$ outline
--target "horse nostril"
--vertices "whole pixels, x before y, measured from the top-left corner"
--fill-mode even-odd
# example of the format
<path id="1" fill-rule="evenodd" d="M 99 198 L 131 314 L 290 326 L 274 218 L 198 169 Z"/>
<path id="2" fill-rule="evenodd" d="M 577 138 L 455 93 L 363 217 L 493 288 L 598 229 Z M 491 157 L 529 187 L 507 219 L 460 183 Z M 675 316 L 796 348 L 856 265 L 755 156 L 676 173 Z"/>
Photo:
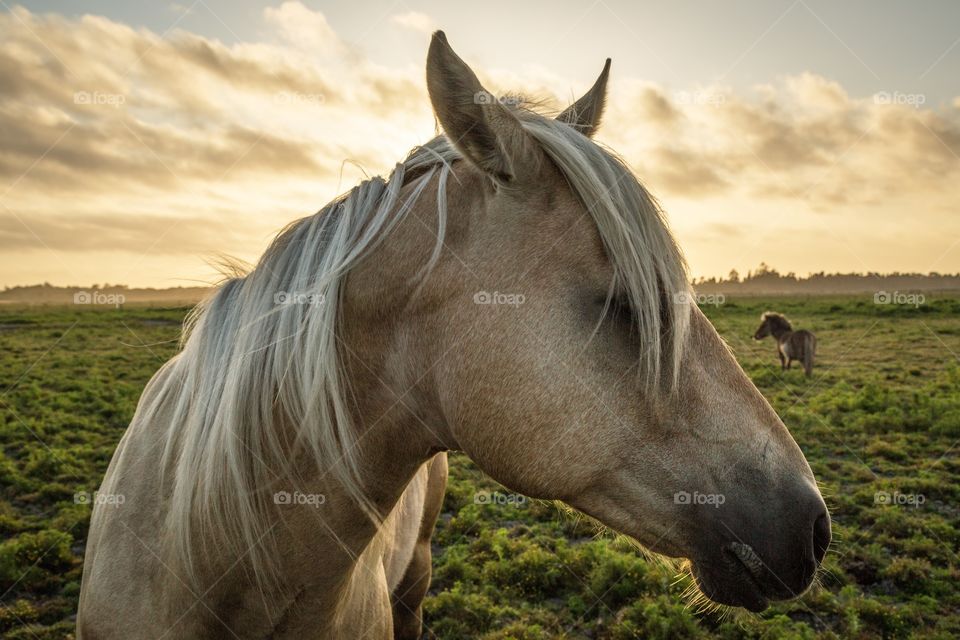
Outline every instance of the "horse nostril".
<path id="1" fill-rule="evenodd" d="M 816 520 L 813 527 L 813 546 L 814 556 L 818 564 L 822 561 L 831 540 L 831 529 L 829 515 L 824 511 Z"/>

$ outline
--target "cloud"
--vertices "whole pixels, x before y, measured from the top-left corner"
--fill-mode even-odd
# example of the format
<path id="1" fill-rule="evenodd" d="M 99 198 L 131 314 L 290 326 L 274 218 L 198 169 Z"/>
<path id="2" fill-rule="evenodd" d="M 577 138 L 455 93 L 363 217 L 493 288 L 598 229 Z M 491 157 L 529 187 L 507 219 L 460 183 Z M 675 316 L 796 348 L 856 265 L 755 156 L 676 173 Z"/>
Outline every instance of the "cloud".
<path id="1" fill-rule="evenodd" d="M 12 251 L 36 244 L 42 248 L 67 253 L 84 253 L 94 251 L 105 251 L 142 253 L 149 252 L 160 255 L 180 255 L 184 253 L 214 254 L 224 245 L 255 241 L 253 234 L 241 232 L 228 218 L 207 215 L 186 217 L 145 215 L 135 211 L 114 212 L 91 215 L 54 215 L 31 218 L 26 227 L 23 217 L 0 209 L 0 250 Z"/>
<path id="2" fill-rule="evenodd" d="M 0 16 L 0 89 L 7 98 L 0 108 L 0 179 L 20 190 L 56 187 L 61 192 L 186 189 L 211 180 L 246 181 L 250 176 L 335 180 L 346 157 L 377 168 L 387 167 L 420 139 L 384 149 L 390 131 L 413 122 L 430 124 L 429 106 L 419 74 L 379 68 L 364 60 L 341 39 L 322 14 L 290 1 L 264 10 L 264 20 L 280 41 L 229 45 L 182 30 L 163 36 L 92 15 L 71 19 L 56 15 L 36 15 L 20 7 Z M 808 72 L 756 87 L 752 95 L 737 94 L 722 86 L 669 91 L 664 87 L 625 79 L 609 100 L 610 108 L 603 133 L 659 193 L 698 198 L 738 192 L 764 197 L 813 197 L 823 206 L 839 202 L 869 202 L 903 189 L 943 190 L 957 175 L 960 146 L 960 106 L 953 104 L 935 110 L 850 97 L 838 83 Z M 434 27 L 428 15 L 410 12 L 392 17 L 396 24 L 426 32 Z M 556 79 L 528 80 L 548 100 L 564 101 L 546 89 Z M 45 160 L 21 176 L 42 155 Z"/>
<path id="3" fill-rule="evenodd" d="M 279 8 L 267 7 L 263 13 L 267 22 L 277 28 L 283 38 L 288 42 L 301 49 L 326 55 L 343 55 L 348 50 L 321 12 L 313 11 L 297 1 L 288 0 L 282 3 Z"/>
<path id="4" fill-rule="evenodd" d="M 254 261 L 273 234 L 291 220 L 316 211 L 364 175 L 385 172 L 413 146 L 430 137 L 434 125 L 420 71 L 383 68 L 361 58 L 335 34 L 322 14 L 290 2 L 264 11 L 265 41 L 230 44 L 178 29 L 162 35 L 97 16 L 69 18 L 56 14 L 39 14 L 17 7 L 0 17 L 0 181 L 0 284 L 31 282 L 26 264 L 47 280 L 71 280 L 75 272 L 149 283 L 174 277 L 193 277 L 206 257 L 223 253 Z M 117 274 L 115 264 L 136 264 L 141 271 Z"/>
<path id="5" fill-rule="evenodd" d="M 0 15 L 0 91 L 5 97 L 0 110 L 0 193 L 9 188 L 13 197 L 28 200 L 51 187 L 61 194 L 117 196 L 126 192 L 202 189 L 211 181 L 240 183 L 256 177 L 263 181 L 300 178 L 331 182 L 339 177 L 342 161 L 348 157 L 376 169 L 389 165 L 417 140 L 396 149 L 384 149 L 382 129 L 419 115 L 429 127 L 429 108 L 420 85 L 410 74 L 393 73 L 365 63 L 353 63 L 322 15 L 293 2 L 266 10 L 266 21 L 277 29 L 284 43 L 273 45 L 239 43 L 231 46 L 179 30 L 164 37 L 99 17 L 66 18 L 53 14 L 39 16 L 19 7 Z M 340 63 L 317 64 L 317 50 Z M 361 132 L 346 141 L 348 130 Z"/>
<path id="6" fill-rule="evenodd" d="M 839 204 L 868 204 L 892 197 L 956 198 L 952 186 L 960 177 L 960 106 L 953 104 L 936 110 L 871 98 L 851 98 L 837 83 L 813 74 L 805 73 L 755 88 L 751 94 L 737 94 L 725 88 L 705 88 L 672 93 L 653 85 L 629 88 L 610 99 L 611 111 L 606 132 L 654 190 L 691 198 L 740 194 L 754 197 L 800 199 L 824 210 Z"/>
<path id="7" fill-rule="evenodd" d="M 656 188 L 671 193 L 676 193 L 691 196 L 714 194 L 727 190 L 731 185 L 719 170 L 719 163 L 713 162 L 710 156 L 675 148 L 660 147 L 653 150 L 653 154 L 644 164 L 651 176 L 650 181 Z"/>
<path id="8" fill-rule="evenodd" d="M 435 22 L 427 15 L 423 13 L 415 11 L 409 11 L 409 12 L 392 16 L 391 21 L 405 28 L 421 33 L 429 34 L 437 29 Z"/>
<path id="9" fill-rule="evenodd" d="M 363 174 L 343 161 L 359 163 L 367 174 L 382 173 L 433 132 L 434 123 L 419 64 L 387 67 L 375 64 L 335 31 L 324 15 L 295 1 L 263 10 L 263 40 L 229 44 L 180 29 L 161 35 L 98 16 L 69 17 L 34 13 L 19 7 L 0 15 L 0 195 L 0 246 L 7 258 L 50 247 L 63 252 L 143 251 L 172 256 L 221 250 L 254 260 L 270 233 L 294 217 L 315 211 Z M 709 213 L 717 202 L 760 202 L 776 209 L 788 201 L 821 211 L 870 211 L 869 207 L 898 202 L 912 210 L 955 211 L 960 165 L 960 98 L 937 106 L 892 91 L 884 96 L 853 97 L 833 80 L 804 72 L 738 92 L 726 87 L 668 87 L 628 77 L 616 77 L 599 139 L 620 153 L 654 192 L 669 201 L 700 202 Z M 567 104 L 571 80 L 536 66 L 517 71 L 477 70 L 491 88 L 514 89 L 558 105 Z M 436 28 L 428 15 L 410 12 L 391 17 L 394 24 L 423 33 Z"/>
<path id="10" fill-rule="evenodd" d="M 668 127 L 676 123 L 682 116 L 680 109 L 662 91 L 655 87 L 647 86 L 641 92 L 636 101 L 640 117 L 646 122 L 660 126 Z"/>

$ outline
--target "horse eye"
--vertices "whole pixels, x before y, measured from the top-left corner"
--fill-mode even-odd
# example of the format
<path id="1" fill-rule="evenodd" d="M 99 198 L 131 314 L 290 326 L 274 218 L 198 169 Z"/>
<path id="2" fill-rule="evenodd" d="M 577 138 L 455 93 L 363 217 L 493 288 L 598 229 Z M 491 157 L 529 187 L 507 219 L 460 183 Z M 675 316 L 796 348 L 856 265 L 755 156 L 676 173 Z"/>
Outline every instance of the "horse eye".
<path id="1" fill-rule="evenodd" d="M 607 314 L 614 319 L 627 323 L 632 323 L 635 316 L 631 305 L 628 299 L 624 296 L 616 296 L 609 301 L 609 305 L 607 310 Z M 606 297 L 601 304 L 606 305 Z"/>

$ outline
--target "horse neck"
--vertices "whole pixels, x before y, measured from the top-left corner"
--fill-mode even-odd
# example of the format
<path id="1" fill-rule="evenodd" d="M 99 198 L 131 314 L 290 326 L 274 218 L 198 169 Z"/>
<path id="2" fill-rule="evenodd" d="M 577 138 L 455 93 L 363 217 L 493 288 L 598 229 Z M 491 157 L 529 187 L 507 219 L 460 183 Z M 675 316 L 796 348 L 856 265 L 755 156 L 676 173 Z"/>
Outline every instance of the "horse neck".
<path id="1" fill-rule="evenodd" d="M 426 322 L 410 311 L 411 292 L 420 290 L 412 277 L 429 261 L 437 233 L 424 233 L 424 226 L 431 230 L 436 223 L 435 200 L 424 195 L 373 252 L 349 273 L 338 321 L 338 349 L 345 393 L 352 414 L 358 455 L 357 464 L 363 492 L 383 519 L 389 517 L 418 469 L 438 451 L 452 448 L 436 390 L 431 386 L 428 365 L 435 360 L 424 326 Z M 323 552 L 337 556 L 333 569 L 338 610 L 350 610 L 343 604 L 364 591 L 363 579 L 370 574 L 365 565 L 389 531 L 372 522 L 368 515 L 350 496 L 348 490 L 317 475 L 318 490 L 327 496 L 329 536 L 325 536 Z M 424 193 L 436 193 L 435 184 L 430 184 Z M 428 300 L 432 290 L 426 289 L 420 295 Z"/>
<path id="2" fill-rule="evenodd" d="M 359 478 L 363 493 L 382 517 L 388 516 L 418 469 L 437 452 L 448 448 L 438 437 L 443 419 L 433 393 L 423 380 L 423 374 L 413 366 L 417 351 L 397 336 L 405 332 L 395 319 L 375 318 L 347 300 L 340 329 L 343 388 L 348 389 L 355 432 Z M 342 506 L 329 511 L 346 516 L 335 518 L 333 534 L 355 537 L 360 545 L 368 545 L 378 532 L 375 525 L 367 526 L 370 517 L 350 496 L 350 491 L 326 478 L 318 477 L 319 489 Z M 353 282 L 356 287 L 370 289 L 362 269 Z"/>
<path id="3" fill-rule="evenodd" d="M 364 492 L 381 517 L 379 521 L 358 504 L 347 489 L 311 466 L 306 459 L 300 469 L 312 469 L 296 487 L 301 493 L 323 495 L 323 503 L 315 513 L 306 512 L 285 520 L 285 536 L 279 555 L 287 559 L 283 568 L 286 579 L 293 584 L 312 584 L 323 597 L 316 603 L 319 616 L 330 621 L 332 637 L 353 637 L 353 630 L 369 626 L 370 622 L 353 618 L 364 611 L 372 618 L 378 618 L 383 586 L 376 578 L 383 548 L 390 545 L 390 518 L 408 485 L 426 458 L 426 448 L 420 455 L 415 432 L 419 426 L 411 415 L 377 413 L 372 403 L 359 402 L 357 408 L 358 414 L 367 416 L 369 425 L 361 435 L 362 454 L 358 461 Z M 322 560 L 316 563 L 304 562 L 303 546 L 310 548 L 310 556 Z"/>
<path id="4" fill-rule="evenodd" d="M 792 329 L 787 326 L 779 326 L 771 330 L 771 333 L 778 342 L 782 341 L 792 333 Z"/>
<path id="5" fill-rule="evenodd" d="M 779 342 L 780 342 L 792 332 L 792 325 L 784 318 L 776 316 L 769 319 L 770 334 Z"/>

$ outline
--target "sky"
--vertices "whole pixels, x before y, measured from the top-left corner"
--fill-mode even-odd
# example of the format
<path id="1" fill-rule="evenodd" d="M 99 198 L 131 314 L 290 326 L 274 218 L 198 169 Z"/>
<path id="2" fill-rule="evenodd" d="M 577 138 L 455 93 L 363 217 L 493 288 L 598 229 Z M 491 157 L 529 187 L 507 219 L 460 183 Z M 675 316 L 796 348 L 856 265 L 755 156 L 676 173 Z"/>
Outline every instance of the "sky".
<path id="1" fill-rule="evenodd" d="M 629 1 L 460 3 L 432 1 L 275 2 L 184 0 L 180 3 L 50 0 L 16 4 L 0 0 L 0 287 L 41 283 L 84 286 L 107 283 L 162 287 L 213 283 L 219 255 L 254 262 L 281 227 L 318 209 L 366 176 L 387 173 L 411 148 L 435 135 L 435 123 L 425 91 L 424 63 L 431 30 L 443 28 L 453 46 L 493 92 L 521 92 L 559 110 L 591 85 L 607 56 L 613 59 L 607 115 L 596 139 L 619 153 L 660 201 L 696 277 L 744 273 L 764 261 L 783 272 L 960 272 L 960 2 L 767 0 L 636 2 Z"/>

